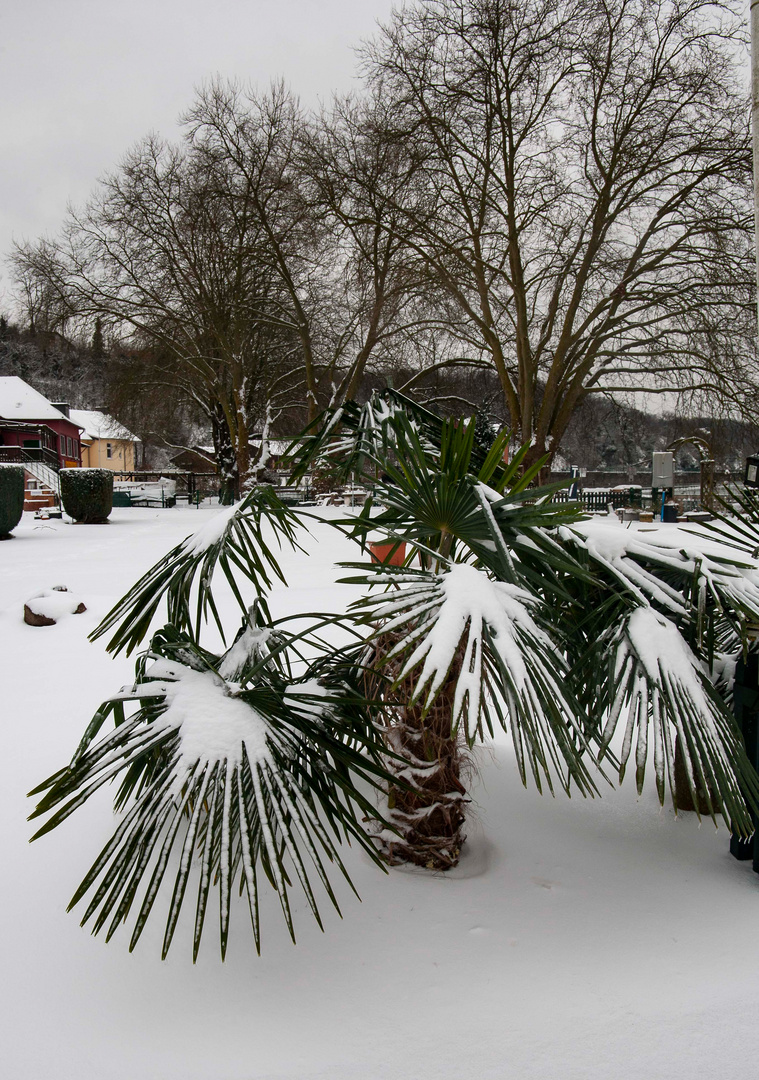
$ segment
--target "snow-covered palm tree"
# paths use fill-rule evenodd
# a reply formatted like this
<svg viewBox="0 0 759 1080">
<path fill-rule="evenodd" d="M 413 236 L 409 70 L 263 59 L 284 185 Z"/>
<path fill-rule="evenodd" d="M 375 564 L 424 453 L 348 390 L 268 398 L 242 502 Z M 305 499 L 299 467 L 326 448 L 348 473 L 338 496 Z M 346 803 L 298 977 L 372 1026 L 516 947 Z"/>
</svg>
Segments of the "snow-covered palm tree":
<svg viewBox="0 0 759 1080">
<path fill-rule="evenodd" d="M 198 947 L 212 884 L 219 889 L 222 954 L 226 947 L 233 884 L 246 893 L 258 945 L 257 873 L 261 869 L 279 896 L 292 933 L 287 891 L 296 876 L 318 920 L 315 876 L 336 904 L 327 872 L 344 840 L 358 842 L 380 866 L 401 860 L 441 870 L 456 864 L 464 838 L 466 796 L 462 752 L 500 727 L 509 732 L 523 782 L 592 796 L 614 768 L 621 780 L 633 751 L 638 789 L 645 783 L 649 758 L 659 797 L 704 807 L 741 836 L 754 831 L 750 810 L 759 808 L 759 783 L 719 687 L 726 656 L 747 646 L 746 625 L 759 621 L 759 565 L 749 550 L 753 527 L 743 537 L 726 521 L 712 534 L 622 528 L 618 522 L 585 518 L 576 506 L 551 502 L 555 488 L 531 488 L 540 464 L 524 471 L 525 448 L 504 465 L 505 434 L 485 453 L 474 443 L 474 424 L 443 421 L 389 391 L 360 407 L 350 402 L 324 418 L 305 436 L 295 460 L 296 477 L 314 462 L 372 482 L 374 495 L 362 512 L 337 525 L 357 540 L 357 556 L 377 532 L 408 548 L 405 566 L 355 560 L 345 579 L 363 587 L 351 609 L 292 621 L 270 619 L 265 595 L 280 571 L 275 544 L 297 544 L 297 529 L 306 526 L 267 489 L 256 490 L 183 542 L 148 572 L 97 628 L 96 636 L 115 630 L 108 648 L 133 650 L 143 642 L 162 599 L 167 599 L 167 622 L 138 661 L 135 684 L 105 703 L 93 718 L 70 765 L 41 785 L 35 815 L 50 814 L 38 835 L 56 826 L 108 780 L 119 776 L 117 829 L 71 901 L 91 897 L 83 918 L 111 935 L 136 907 L 132 947 L 139 937 L 170 865 L 174 882 L 163 950 L 168 951 L 190 878 L 197 877 L 194 953 Z M 208 618 L 224 629 L 213 595 L 213 574 L 219 568 L 241 607 L 242 624 L 231 646 L 219 655 L 206 650 L 201 639 Z M 350 645 L 330 646 L 330 622 L 349 632 Z M 241 579 L 259 594 L 253 609 L 246 610 Z M 97 739 L 110 714 L 115 728 Z"/>
</svg>

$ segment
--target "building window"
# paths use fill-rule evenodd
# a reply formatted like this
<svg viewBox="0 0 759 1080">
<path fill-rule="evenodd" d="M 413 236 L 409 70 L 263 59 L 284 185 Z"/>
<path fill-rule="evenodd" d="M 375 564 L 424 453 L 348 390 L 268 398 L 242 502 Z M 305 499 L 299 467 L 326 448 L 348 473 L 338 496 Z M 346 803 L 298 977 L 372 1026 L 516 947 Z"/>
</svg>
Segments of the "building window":
<svg viewBox="0 0 759 1080">
<path fill-rule="evenodd" d="M 67 437 L 68 455 L 70 459 L 73 455 L 73 442 L 71 437 Z"/>
<path fill-rule="evenodd" d="M 112 443 L 108 442 L 106 444 L 106 458 L 111 459 L 113 455 Z"/>
</svg>

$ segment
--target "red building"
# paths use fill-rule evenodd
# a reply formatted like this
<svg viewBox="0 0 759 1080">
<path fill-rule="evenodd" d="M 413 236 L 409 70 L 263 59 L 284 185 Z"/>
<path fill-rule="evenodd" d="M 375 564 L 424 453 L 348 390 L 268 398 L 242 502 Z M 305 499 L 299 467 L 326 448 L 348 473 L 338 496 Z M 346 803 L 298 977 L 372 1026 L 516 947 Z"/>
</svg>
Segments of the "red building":
<svg viewBox="0 0 759 1080">
<path fill-rule="evenodd" d="M 17 376 L 0 377 L 0 461 L 39 461 L 55 469 L 81 466 L 80 426 L 72 421 L 67 414 L 68 406 L 64 404 L 53 404 Z"/>
</svg>

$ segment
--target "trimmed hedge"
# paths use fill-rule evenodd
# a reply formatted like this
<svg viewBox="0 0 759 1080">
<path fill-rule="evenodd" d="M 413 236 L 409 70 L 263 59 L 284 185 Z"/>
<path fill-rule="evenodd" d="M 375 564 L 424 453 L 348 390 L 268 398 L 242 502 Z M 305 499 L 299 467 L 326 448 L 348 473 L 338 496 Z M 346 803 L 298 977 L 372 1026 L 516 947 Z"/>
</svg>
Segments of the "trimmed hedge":
<svg viewBox="0 0 759 1080">
<path fill-rule="evenodd" d="M 0 464 L 0 538 L 5 539 L 21 519 L 23 511 L 25 482 L 23 465 Z"/>
<path fill-rule="evenodd" d="M 70 468 L 60 470 L 61 498 L 64 510 L 77 522 L 86 523 L 106 523 L 113 504 L 113 473 L 105 469 Z"/>
</svg>

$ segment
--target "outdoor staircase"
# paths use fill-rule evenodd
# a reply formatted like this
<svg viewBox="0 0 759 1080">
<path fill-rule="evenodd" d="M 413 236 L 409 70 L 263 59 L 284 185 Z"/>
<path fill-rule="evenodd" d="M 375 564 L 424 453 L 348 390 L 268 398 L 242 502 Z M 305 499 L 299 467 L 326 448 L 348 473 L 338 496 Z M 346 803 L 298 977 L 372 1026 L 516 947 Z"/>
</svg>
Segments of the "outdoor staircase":
<svg viewBox="0 0 759 1080">
<path fill-rule="evenodd" d="M 25 487 L 23 509 L 26 511 L 36 511 L 45 508 L 51 508 L 57 506 L 58 502 L 57 496 L 51 491 L 43 487 L 34 487 L 36 488 Z"/>
<path fill-rule="evenodd" d="M 24 470 L 40 483 L 43 487 L 56 496 L 60 496 L 60 478 L 58 472 L 50 466 L 41 461 L 23 460 Z"/>
<path fill-rule="evenodd" d="M 13 445 L 5 446 L 0 444 L 0 463 L 14 464 L 23 466 L 25 472 L 24 511 L 31 511 L 60 505 L 60 492 L 59 459 L 54 451 L 36 448 L 30 449 Z"/>
<path fill-rule="evenodd" d="M 57 471 L 43 462 L 30 460 L 25 460 L 23 464 L 25 473 L 24 511 L 33 511 L 58 506 L 60 499 L 60 478 Z"/>
<path fill-rule="evenodd" d="M 2 449 L 7 452 L 0 455 L 0 459 L 12 464 L 21 464 L 24 469 L 24 511 L 32 511 L 57 506 L 60 502 L 60 479 L 58 471 L 51 465 L 36 459 L 21 449 L 13 447 Z"/>
</svg>

